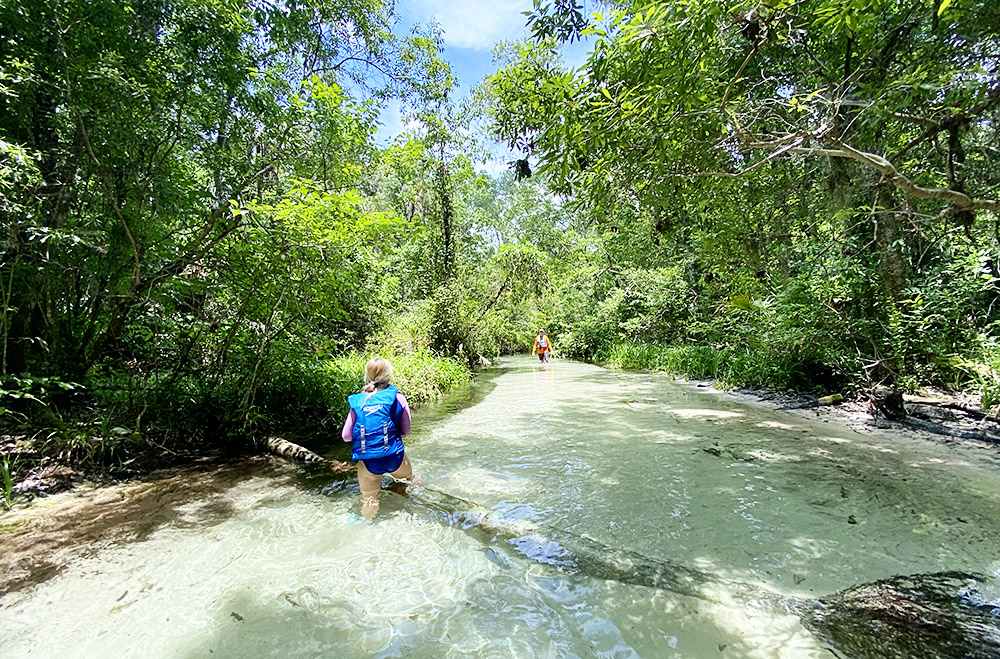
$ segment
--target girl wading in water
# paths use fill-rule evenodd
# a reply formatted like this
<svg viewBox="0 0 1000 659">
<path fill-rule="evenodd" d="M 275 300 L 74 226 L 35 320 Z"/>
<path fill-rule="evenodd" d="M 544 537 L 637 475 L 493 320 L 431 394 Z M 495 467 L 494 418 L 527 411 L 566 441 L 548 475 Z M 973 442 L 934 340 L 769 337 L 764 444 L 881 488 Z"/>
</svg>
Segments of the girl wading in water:
<svg viewBox="0 0 1000 659">
<path fill-rule="evenodd" d="M 365 379 L 367 383 L 360 393 L 349 396 L 348 401 L 351 409 L 342 430 L 342 439 L 346 442 L 352 442 L 352 460 L 357 461 L 362 514 L 367 519 L 371 520 L 377 515 L 383 475 L 388 474 L 395 480 L 419 482 L 419 476 L 414 475 L 410 461 L 405 452 L 402 437 L 411 431 L 411 419 L 407 400 L 391 383 L 392 367 L 389 361 L 379 358 L 373 358 L 365 365 Z"/>
</svg>

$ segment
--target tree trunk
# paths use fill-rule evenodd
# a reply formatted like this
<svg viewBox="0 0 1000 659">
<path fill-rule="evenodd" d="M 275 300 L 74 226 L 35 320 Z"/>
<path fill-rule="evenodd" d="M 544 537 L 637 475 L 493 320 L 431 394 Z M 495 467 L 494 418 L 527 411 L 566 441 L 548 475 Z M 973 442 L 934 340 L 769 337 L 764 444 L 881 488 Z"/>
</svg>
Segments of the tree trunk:
<svg viewBox="0 0 1000 659">
<path fill-rule="evenodd" d="M 452 277 L 454 267 L 452 230 L 453 212 L 449 187 L 449 175 L 446 163 L 443 159 L 439 162 L 438 173 L 438 189 L 440 205 L 443 237 L 442 272 L 442 279 L 446 281 Z"/>
<path fill-rule="evenodd" d="M 896 206 L 892 191 L 886 183 L 878 187 L 875 221 L 875 239 L 876 247 L 881 256 L 880 269 L 880 279 L 883 292 L 888 299 L 894 302 L 898 300 L 907 283 L 905 260 L 902 252 L 905 236 L 903 225 L 903 211 Z"/>
</svg>

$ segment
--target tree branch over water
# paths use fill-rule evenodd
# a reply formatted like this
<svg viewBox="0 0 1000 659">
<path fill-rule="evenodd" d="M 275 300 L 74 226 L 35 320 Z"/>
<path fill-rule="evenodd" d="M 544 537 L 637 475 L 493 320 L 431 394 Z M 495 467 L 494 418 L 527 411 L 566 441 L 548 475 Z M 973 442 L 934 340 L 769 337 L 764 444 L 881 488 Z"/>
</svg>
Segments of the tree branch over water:
<svg viewBox="0 0 1000 659">
<path fill-rule="evenodd" d="M 974 198 L 960 191 L 942 187 L 931 188 L 918 185 L 904 175 L 886 158 L 877 154 L 856 149 L 844 141 L 833 137 L 826 130 L 816 133 L 806 133 L 794 134 L 780 140 L 770 141 L 749 141 L 742 146 L 749 150 L 771 150 L 771 154 L 761 162 L 765 162 L 779 155 L 786 153 L 809 156 L 821 156 L 833 158 L 846 158 L 860 162 L 878 171 L 888 182 L 908 195 L 917 198 L 938 199 L 950 202 L 949 208 L 942 212 L 942 217 L 955 212 L 973 210 L 1000 210 L 1000 200 Z M 811 140 L 826 143 L 830 148 L 801 146 Z M 756 163 L 748 171 L 760 164 Z"/>
</svg>

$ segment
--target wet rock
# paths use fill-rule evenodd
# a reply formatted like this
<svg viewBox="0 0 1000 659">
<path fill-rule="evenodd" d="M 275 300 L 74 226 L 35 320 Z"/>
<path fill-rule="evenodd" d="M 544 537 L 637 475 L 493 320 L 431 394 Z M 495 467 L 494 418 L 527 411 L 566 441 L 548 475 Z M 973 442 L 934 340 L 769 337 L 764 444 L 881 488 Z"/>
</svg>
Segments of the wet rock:
<svg viewBox="0 0 1000 659">
<path fill-rule="evenodd" d="M 819 605 L 807 612 L 803 620 L 804 624 L 837 649 L 838 656 L 868 659 L 923 657 L 946 658 L 1000 658 L 1000 622 L 995 603 L 982 600 L 977 595 L 978 577 L 963 573 L 945 572 L 895 577 L 850 588 L 820 600 Z"/>
</svg>

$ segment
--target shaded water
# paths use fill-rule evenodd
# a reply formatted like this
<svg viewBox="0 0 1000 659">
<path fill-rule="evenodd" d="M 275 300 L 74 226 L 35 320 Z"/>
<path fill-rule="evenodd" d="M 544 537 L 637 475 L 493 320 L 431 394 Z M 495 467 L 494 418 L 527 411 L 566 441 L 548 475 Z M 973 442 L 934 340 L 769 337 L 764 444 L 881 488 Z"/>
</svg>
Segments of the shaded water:
<svg viewBox="0 0 1000 659">
<path fill-rule="evenodd" d="M 357 486 L 316 470 L 289 475 L 249 474 L 235 485 L 182 506 L 173 520 L 138 541 L 104 549 L 74 562 L 48 582 L 0 598 L 0 656 L 233 656 L 758 657 L 835 656 L 797 618 L 728 588 L 727 582 L 749 584 L 765 593 L 811 598 L 897 575 L 949 571 L 995 574 L 1000 566 L 1000 467 L 995 454 L 897 437 L 888 440 L 741 404 L 728 397 L 664 378 L 560 361 L 547 366 L 523 358 L 506 361 L 471 406 L 417 410 L 408 451 L 430 488 L 476 502 L 502 524 L 532 523 L 718 577 L 704 597 L 598 578 L 560 564 L 560 548 L 539 540 L 484 532 L 412 500 L 385 491 L 381 513 L 373 525 L 357 520 Z M 996 585 L 989 581 L 977 596 L 996 601 Z"/>
</svg>

